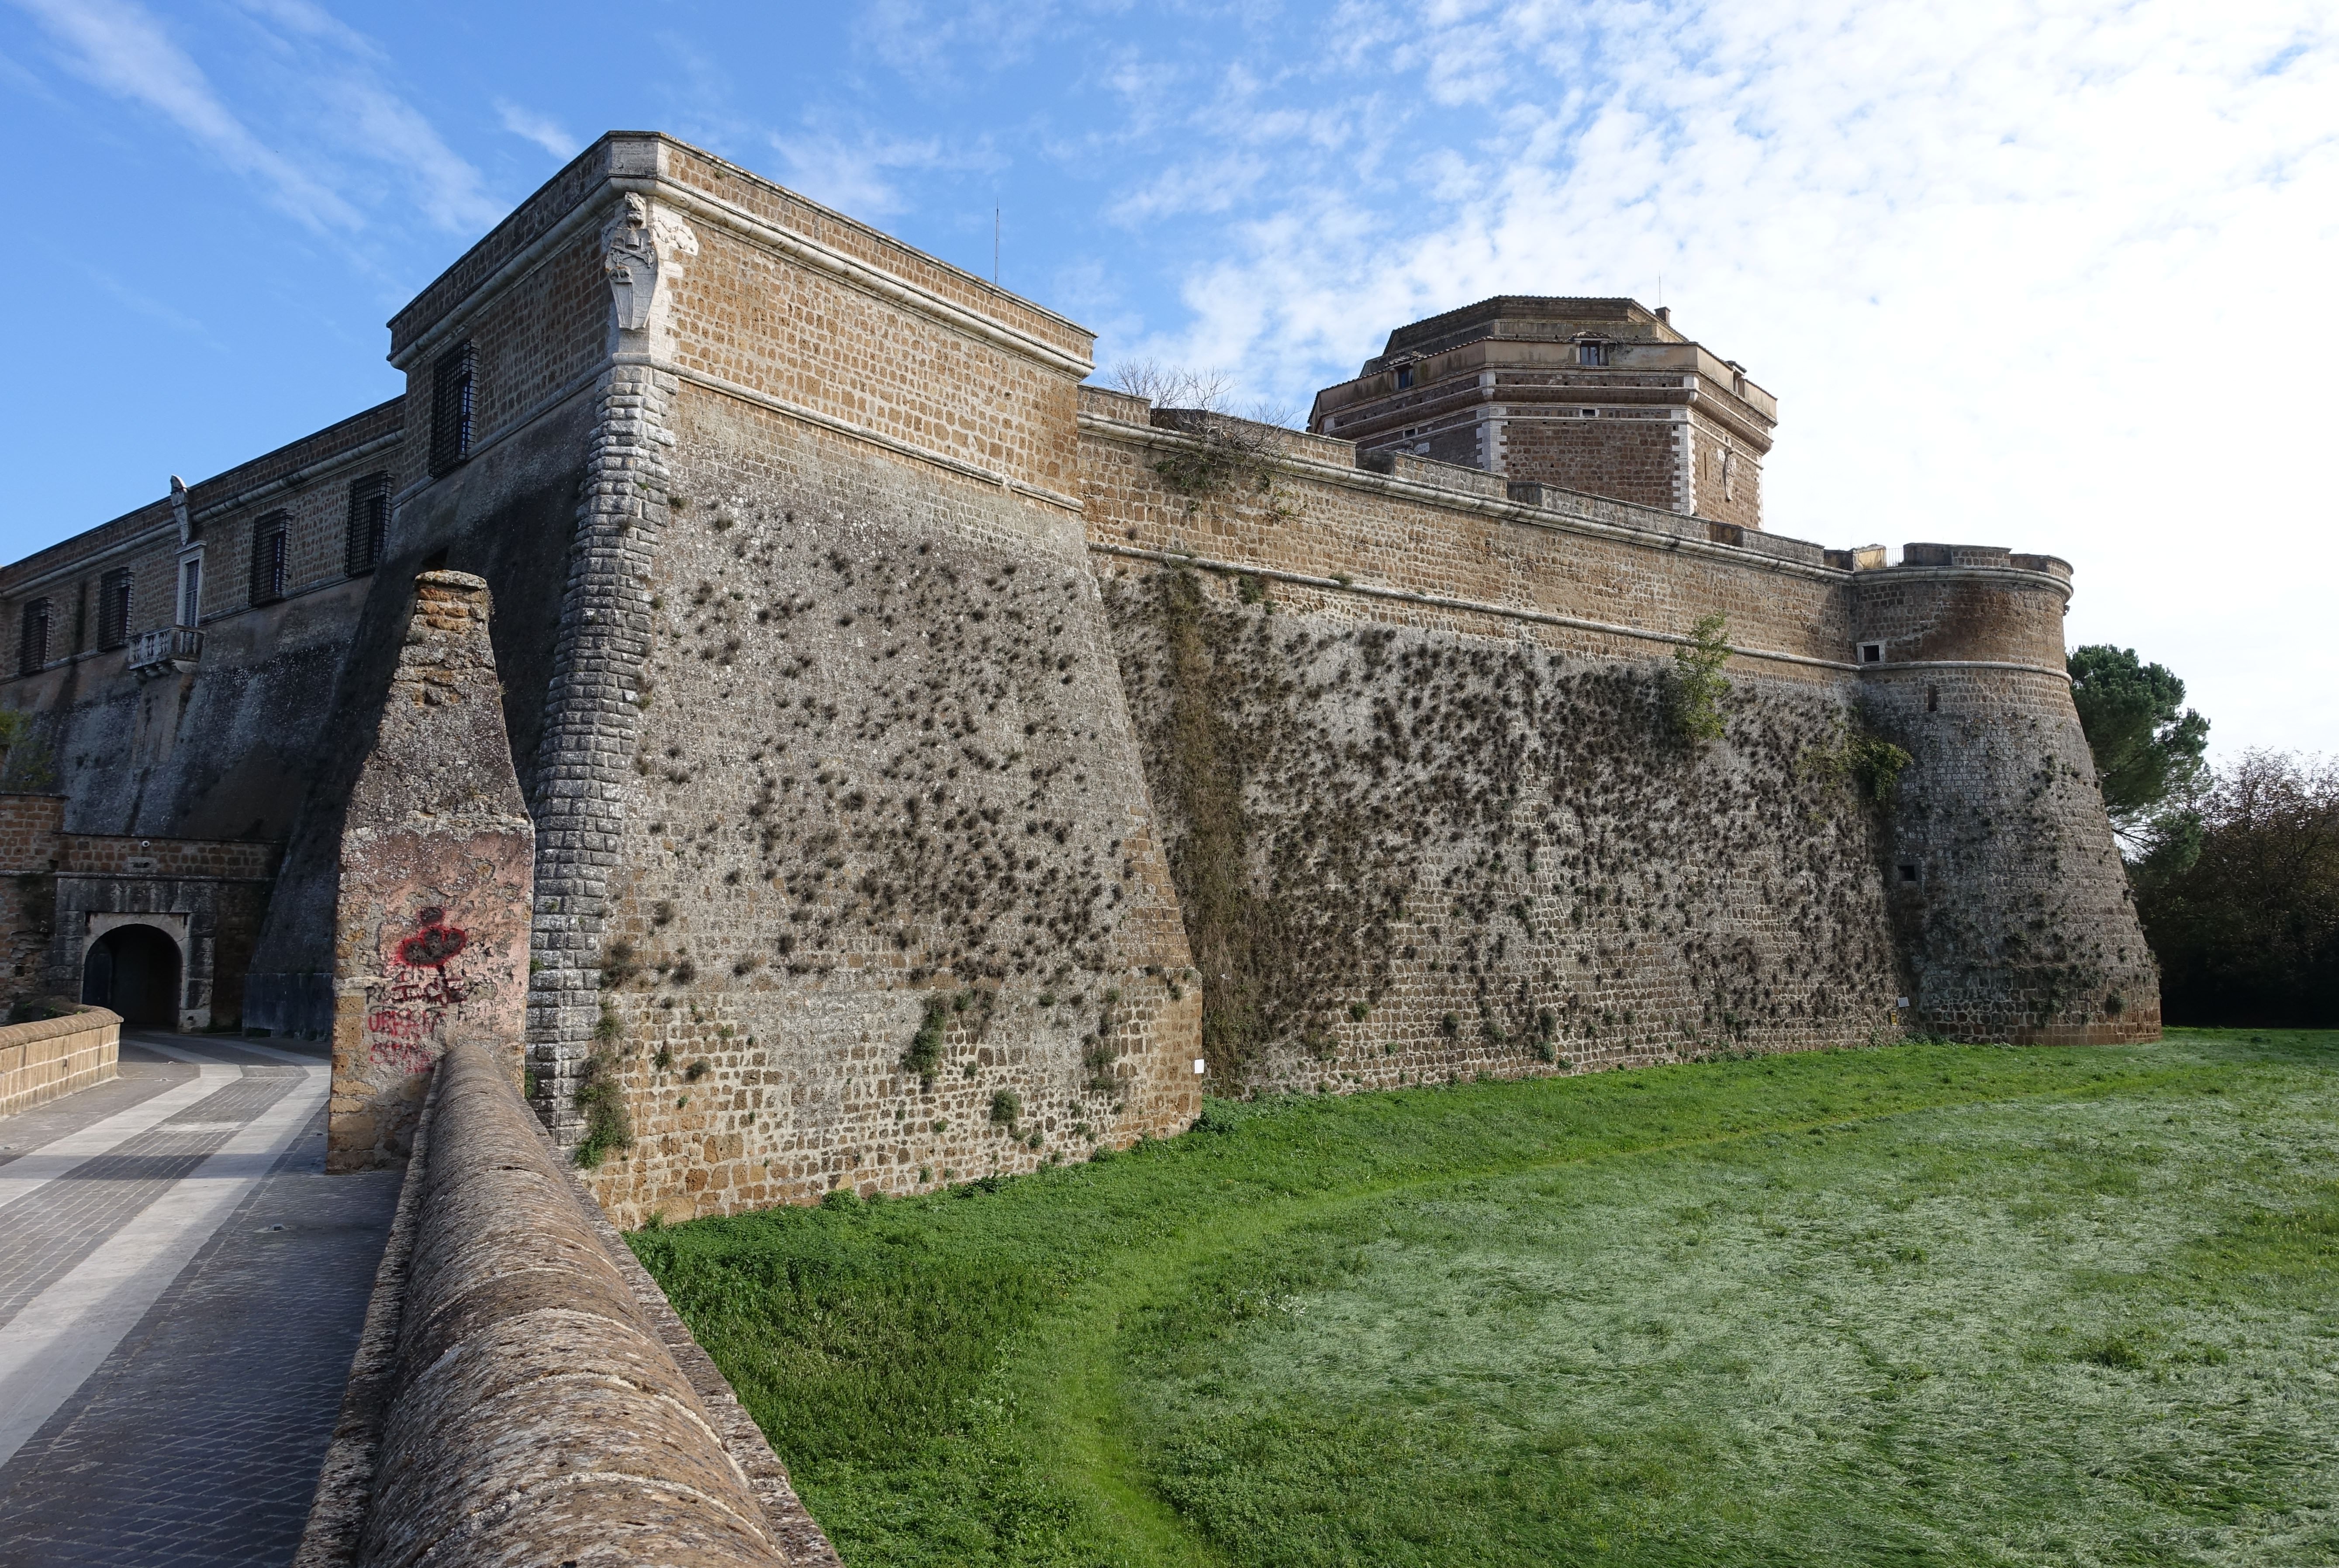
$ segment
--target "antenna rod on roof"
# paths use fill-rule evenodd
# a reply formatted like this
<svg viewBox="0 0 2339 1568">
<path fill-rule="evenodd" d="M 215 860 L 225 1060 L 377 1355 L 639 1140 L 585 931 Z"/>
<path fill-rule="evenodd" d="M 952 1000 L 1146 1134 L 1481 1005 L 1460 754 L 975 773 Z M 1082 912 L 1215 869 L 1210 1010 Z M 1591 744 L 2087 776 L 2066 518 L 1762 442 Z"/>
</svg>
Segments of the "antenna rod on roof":
<svg viewBox="0 0 2339 1568">
<path fill-rule="evenodd" d="M 995 204 L 994 211 L 994 287 L 1000 284 L 1000 252 L 1001 209 Z"/>
</svg>

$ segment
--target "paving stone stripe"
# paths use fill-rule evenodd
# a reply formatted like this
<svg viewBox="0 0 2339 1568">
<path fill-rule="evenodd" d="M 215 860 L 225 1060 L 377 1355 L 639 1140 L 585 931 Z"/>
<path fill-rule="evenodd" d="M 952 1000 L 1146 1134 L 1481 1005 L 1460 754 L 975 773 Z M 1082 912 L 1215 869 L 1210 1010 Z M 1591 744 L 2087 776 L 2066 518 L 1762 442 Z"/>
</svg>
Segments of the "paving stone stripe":
<svg viewBox="0 0 2339 1568">
<path fill-rule="evenodd" d="M 222 1222 L 274 1166 L 327 1097 L 329 1069 L 297 1070 L 299 1079 L 195 1168 L 116 1229 L 99 1248 L 27 1303 L 0 1332 L 0 1464 L 4 1464 L 101 1363 L 162 1294 Z"/>
<path fill-rule="evenodd" d="M 293 1079 L 237 1079 L 228 1080 L 218 1091 L 106 1152 L 84 1161 L 68 1176 L 43 1188 L 9 1213 L 7 1246 L 0 1254 L 0 1334 L 25 1305 L 94 1252 L 177 1183 L 189 1178 L 235 1135 L 297 1085 Z"/>
<path fill-rule="evenodd" d="M 199 1076 L 106 1119 L 30 1149 L 0 1167 L 0 1209 L 5 1208 L 157 1124 L 173 1117 L 242 1077 L 235 1067 L 206 1065 L 199 1070 Z"/>
<path fill-rule="evenodd" d="M 0 1473 L 0 1564 L 64 1568 L 251 1568 L 287 1563 L 300 1536 L 339 1406 L 400 1185 L 400 1172 L 322 1175 L 325 1116 L 312 1114 L 291 1151 L 228 1218 L 139 1323 Z"/>
</svg>

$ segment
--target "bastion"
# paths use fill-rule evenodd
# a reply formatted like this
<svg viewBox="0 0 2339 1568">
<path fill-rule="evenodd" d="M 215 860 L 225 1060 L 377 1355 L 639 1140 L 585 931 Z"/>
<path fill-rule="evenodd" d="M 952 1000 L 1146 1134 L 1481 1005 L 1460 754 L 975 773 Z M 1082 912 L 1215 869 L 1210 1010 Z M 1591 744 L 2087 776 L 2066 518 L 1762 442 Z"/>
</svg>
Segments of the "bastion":
<svg viewBox="0 0 2339 1568">
<path fill-rule="evenodd" d="M 666 135 L 612 132 L 520 205 L 389 323 L 403 395 L 0 570 L 15 661 L 0 699 L 31 721 L 9 762 L 16 994 L 68 993 L 173 1022 L 326 1038 L 348 1059 L 349 1105 L 414 1106 L 440 1041 L 386 1034 L 336 981 L 335 931 L 375 887 L 533 886 L 502 1064 L 620 1224 L 1016 1172 L 1185 1128 L 1208 1091 L 1339 1090 L 1882 1041 L 1911 1030 L 1970 1040 L 2116 1041 L 2157 1031 L 2158 993 L 2062 670 L 2068 564 L 1991 547 L 1825 549 L 1766 528 L 1759 483 L 1780 409 L 1742 368 L 1632 301 L 1505 296 L 1404 327 L 1295 432 L 1094 388 L 1091 334 L 1063 318 Z M 464 677 L 499 714 L 514 785 L 386 778 L 367 756 L 435 679 L 410 641 L 419 581 L 481 647 Z M 429 844 L 432 814 L 488 811 L 533 873 L 350 859 L 361 830 Z M 1683 734 L 1675 659 L 1718 617 L 1728 651 L 1717 740 Z M 351 1109 L 338 1165 L 402 1159 L 395 1123 Z M 152 921 L 155 943 L 123 946 L 122 916 Z M 144 848 L 79 871 L 98 843 Z"/>
</svg>

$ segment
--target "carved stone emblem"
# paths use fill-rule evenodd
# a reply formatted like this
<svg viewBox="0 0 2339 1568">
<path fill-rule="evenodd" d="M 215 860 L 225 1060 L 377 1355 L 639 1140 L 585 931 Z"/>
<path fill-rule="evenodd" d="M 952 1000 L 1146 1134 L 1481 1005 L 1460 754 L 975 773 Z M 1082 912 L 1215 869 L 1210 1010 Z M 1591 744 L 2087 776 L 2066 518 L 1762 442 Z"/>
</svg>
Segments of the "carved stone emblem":
<svg viewBox="0 0 2339 1568">
<path fill-rule="evenodd" d="M 648 324 L 664 271 L 671 267 L 675 255 L 696 256 L 699 245 L 689 225 L 654 205 L 640 194 L 627 193 L 622 206 L 602 233 L 606 271 L 612 289 L 619 328 L 627 331 L 640 330 Z"/>
</svg>

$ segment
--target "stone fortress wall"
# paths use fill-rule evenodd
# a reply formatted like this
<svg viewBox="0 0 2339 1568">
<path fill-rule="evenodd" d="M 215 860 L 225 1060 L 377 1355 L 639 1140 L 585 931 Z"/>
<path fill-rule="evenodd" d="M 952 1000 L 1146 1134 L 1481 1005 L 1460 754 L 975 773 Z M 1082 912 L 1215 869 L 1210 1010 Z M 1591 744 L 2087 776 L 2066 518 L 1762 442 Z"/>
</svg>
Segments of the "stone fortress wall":
<svg viewBox="0 0 2339 1568">
<path fill-rule="evenodd" d="M 491 590 L 504 725 L 537 843 L 526 1064 L 534 1106 L 621 1222 L 1017 1171 L 1187 1125 L 1204 1087 L 1365 1086 L 1858 1041 L 1909 1024 L 1989 1038 L 2122 1039 L 2156 1028 L 2156 994 L 2059 666 L 2068 567 L 2005 552 L 1911 547 L 1900 567 L 1762 532 L 1755 483 L 1607 498 L 1560 488 L 1568 469 L 1297 432 L 1245 434 L 1237 483 L 1206 482 L 1217 424 L 1091 388 L 1085 330 L 668 137 L 613 133 L 564 170 L 391 322 L 407 396 L 191 494 L 192 535 L 163 502 L 0 573 L 8 623 L 120 555 L 169 569 L 190 543 L 213 551 L 200 654 L 158 674 L 84 644 L 0 685 L 0 701 L 35 714 L 77 827 L 281 842 L 284 852 L 243 1011 L 248 1025 L 321 1034 L 332 1013 L 331 932 L 347 807 L 426 569 L 474 573 Z M 1722 612 L 1735 652 L 1725 739 L 1685 748 L 1662 723 L 1663 676 L 1700 616 Z M 252 508 L 273 504 L 301 528 L 300 596 L 247 604 Z M 329 570 L 355 480 L 380 472 L 392 498 L 378 570 Z M 1917 756 L 1889 803 L 1865 797 L 1830 760 L 1872 730 Z M 1742 376 L 1672 426 L 1766 436 L 1776 406 Z M 1708 383 L 1741 374 L 1642 311 L 1644 352 L 1684 356 Z M 143 742 L 113 738 L 145 702 L 181 715 Z M 168 628 L 173 606 L 139 589 L 135 630 Z"/>
</svg>

